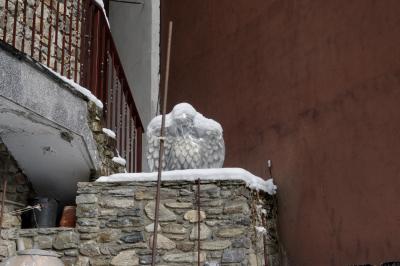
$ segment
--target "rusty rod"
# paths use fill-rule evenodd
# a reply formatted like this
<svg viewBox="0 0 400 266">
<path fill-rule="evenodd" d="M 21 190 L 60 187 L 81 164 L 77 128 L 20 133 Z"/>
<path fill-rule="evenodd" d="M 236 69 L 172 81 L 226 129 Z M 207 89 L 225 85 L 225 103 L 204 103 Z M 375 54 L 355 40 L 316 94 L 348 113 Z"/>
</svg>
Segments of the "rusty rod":
<svg viewBox="0 0 400 266">
<path fill-rule="evenodd" d="M 2 196 L 1 206 L 0 219 L 0 231 L 1 231 L 3 223 L 4 209 L 5 202 L 6 198 L 7 182 L 7 177 L 3 176 L 3 184 L 2 189 L 3 187 Z"/>
<path fill-rule="evenodd" d="M 164 151 L 164 144 L 165 124 L 166 110 L 168 90 L 169 73 L 170 59 L 171 46 L 172 30 L 173 24 L 171 20 L 169 23 L 167 55 L 166 62 L 165 80 L 164 83 L 164 93 L 162 111 L 162 117 L 160 137 L 159 157 L 158 166 L 158 173 L 157 184 L 156 197 L 155 216 L 153 236 L 152 251 L 152 266 L 155 266 L 156 260 L 157 236 L 157 232 L 159 216 L 160 194 L 162 168 L 162 166 Z"/>
<path fill-rule="evenodd" d="M 14 23 L 13 27 L 12 42 L 12 46 L 15 47 L 16 35 L 17 26 L 18 20 L 17 22 L 18 14 L 18 6 L 19 2 L 17 1 L 15 1 L 14 12 Z"/>
<path fill-rule="evenodd" d="M 198 259 L 198 266 L 200 266 L 200 227 L 201 229 L 200 222 L 201 222 L 200 215 L 200 177 L 197 181 L 197 217 L 198 235 L 197 233 L 198 239 L 198 244 L 197 248 L 198 254 L 197 253 Z"/>
</svg>

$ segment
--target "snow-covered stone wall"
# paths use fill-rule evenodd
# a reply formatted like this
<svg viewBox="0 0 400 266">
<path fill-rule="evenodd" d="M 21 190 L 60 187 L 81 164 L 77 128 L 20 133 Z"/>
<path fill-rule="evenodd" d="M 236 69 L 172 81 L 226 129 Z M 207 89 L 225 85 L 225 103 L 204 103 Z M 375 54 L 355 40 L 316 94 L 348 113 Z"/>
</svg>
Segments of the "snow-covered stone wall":
<svg viewBox="0 0 400 266">
<path fill-rule="evenodd" d="M 124 265 L 119 263 L 129 260 L 138 266 L 151 263 L 151 242 L 154 223 L 155 193 L 156 182 L 137 181 L 135 182 L 99 182 L 78 184 L 77 209 L 77 229 L 80 233 L 80 261 L 85 257 L 94 265 Z M 264 192 L 258 192 L 249 188 L 245 182 L 240 180 L 202 180 L 200 187 L 200 257 L 202 265 L 264 265 L 264 235 L 270 265 L 279 265 L 278 241 L 276 231 L 276 208 L 274 197 Z M 160 222 L 158 238 L 158 264 L 167 265 L 183 264 L 188 265 L 197 262 L 197 247 L 198 243 L 197 188 L 196 181 L 163 181 L 161 192 Z M 266 218 L 266 225 L 261 221 L 264 214 Z"/>
</svg>

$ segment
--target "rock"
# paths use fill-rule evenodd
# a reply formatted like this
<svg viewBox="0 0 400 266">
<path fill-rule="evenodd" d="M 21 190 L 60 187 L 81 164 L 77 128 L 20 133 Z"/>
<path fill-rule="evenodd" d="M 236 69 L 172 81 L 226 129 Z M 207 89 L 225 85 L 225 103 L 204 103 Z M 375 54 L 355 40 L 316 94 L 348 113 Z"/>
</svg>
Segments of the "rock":
<svg viewBox="0 0 400 266">
<path fill-rule="evenodd" d="M 231 241 L 227 240 L 216 240 L 212 241 L 207 241 L 201 242 L 201 246 L 200 246 L 202 250 L 212 250 L 210 251 L 217 250 L 222 250 L 227 248 L 231 245 Z"/>
<path fill-rule="evenodd" d="M 111 265 L 116 266 L 134 266 L 139 265 L 139 258 L 134 250 L 124 250 L 126 251 L 121 251 L 118 255 L 111 260 Z"/>
<path fill-rule="evenodd" d="M 85 243 L 82 243 L 79 250 L 81 254 L 89 257 L 93 257 L 101 254 L 100 251 L 100 250 L 96 242 L 94 241 L 89 241 Z"/>
<path fill-rule="evenodd" d="M 105 243 L 117 240 L 121 235 L 121 230 L 117 229 L 113 229 L 109 228 L 109 229 L 102 230 L 98 233 L 98 237 L 97 240 L 101 243 Z"/>
<path fill-rule="evenodd" d="M 210 237 L 211 235 L 211 230 L 204 224 L 200 224 L 200 240 L 204 240 Z M 198 238 L 198 228 L 197 224 L 195 225 L 194 225 L 192 230 L 190 234 L 190 240 L 197 240 Z"/>
<path fill-rule="evenodd" d="M 206 211 L 208 215 L 217 215 L 222 214 L 223 210 L 223 208 L 208 208 Z"/>
<path fill-rule="evenodd" d="M 194 223 L 199 221 L 198 215 L 198 211 L 196 210 L 189 210 L 191 211 L 187 211 L 184 215 L 184 219 L 190 221 L 188 222 Z M 204 221 L 202 220 L 206 219 L 206 215 L 204 211 L 200 211 L 200 221 Z"/>
<path fill-rule="evenodd" d="M 185 252 L 187 253 L 168 254 L 164 255 L 163 258 L 166 262 L 179 263 L 193 263 L 198 262 L 198 253 L 196 252 Z M 200 262 L 204 262 L 206 259 L 206 253 L 201 252 L 200 255 Z"/>
<path fill-rule="evenodd" d="M 97 196 L 94 194 L 81 194 L 76 197 L 76 204 L 84 204 L 97 203 Z"/>
<path fill-rule="evenodd" d="M 159 213 L 159 221 L 161 222 L 174 221 L 176 220 L 176 216 L 173 212 L 168 209 L 162 204 L 160 204 Z M 154 201 L 150 201 L 145 207 L 145 211 L 147 216 L 152 220 L 156 219 L 155 218 L 154 216 L 155 214 L 155 203 Z"/>
<path fill-rule="evenodd" d="M 89 266 L 89 258 L 81 256 L 79 256 L 77 262 L 76 261 L 76 266 Z"/>
<path fill-rule="evenodd" d="M 87 218 L 79 218 L 77 222 L 78 225 L 86 227 L 87 226 L 98 226 L 99 224 L 98 220 L 97 219 Z"/>
<path fill-rule="evenodd" d="M 187 234 L 163 234 L 170 239 L 175 240 L 185 240 L 187 236 L 185 235 Z"/>
<path fill-rule="evenodd" d="M 170 223 L 162 227 L 162 231 L 165 233 L 178 234 L 185 234 L 187 233 L 187 229 L 180 224 Z"/>
<path fill-rule="evenodd" d="M 124 188 L 120 189 L 116 189 L 107 191 L 109 192 L 107 193 L 116 197 L 120 196 L 129 197 L 133 197 L 134 195 L 134 189 L 130 188 Z"/>
<path fill-rule="evenodd" d="M 98 213 L 98 206 L 95 204 L 79 204 L 77 207 L 76 212 L 76 216 L 79 218 L 90 218 L 97 217 Z"/>
<path fill-rule="evenodd" d="M 250 248 L 251 244 L 251 240 L 247 237 L 239 237 L 241 238 L 236 238 L 232 240 L 232 247 L 235 248 Z"/>
<path fill-rule="evenodd" d="M 12 256 L 16 254 L 16 245 L 15 241 L 3 241 L 3 239 L 0 243 L 0 257 L 8 257 Z"/>
<path fill-rule="evenodd" d="M 65 232 L 60 232 L 56 237 L 53 243 L 53 247 L 58 250 L 69 249 L 78 247 L 79 240 L 79 236 L 77 233 L 70 231 L 63 231 Z"/>
<path fill-rule="evenodd" d="M 135 196 L 134 196 L 136 200 L 151 200 L 155 199 L 155 193 L 145 192 L 147 191 L 140 191 L 136 192 Z"/>
<path fill-rule="evenodd" d="M 126 227 L 132 226 L 132 222 L 131 219 L 127 218 L 119 218 L 117 219 L 111 219 L 106 222 L 106 226 L 109 227 L 115 228 Z"/>
<path fill-rule="evenodd" d="M 242 249 L 236 249 L 232 250 L 226 250 L 223 252 L 222 261 L 220 262 L 225 263 L 238 263 L 244 260 L 246 256 L 246 254 L 244 250 Z"/>
<path fill-rule="evenodd" d="M 133 232 L 132 234 L 126 235 L 119 239 L 126 243 L 136 243 L 144 241 L 144 237 L 142 232 Z"/>
<path fill-rule="evenodd" d="M 142 213 L 141 208 L 136 207 L 134 208 L 120 210 L 117 214 L 117 216 L 129 216 L 140 217 Z"/>
<path fill-rule="evenodd" d="M 192 208 L 193 204 L 189 202 L 170 202 L 168 203 L 169 202 L 165 203 L 166 206 L 172 208 L 183 209 Z"/>
<path fill-rule="evenodd" d="M 152 223 L 150 224 L 145 227 L 145 231 L 148 232 L 154 232 L 154 223 Z M 161 231 L 161 228 L 159 224 L 157 226 L 157 232 Z"/>
<path fill-rule="evenodd" d="M 142 266 L 143 263 L 143 265 L 147 265 L 152 263 L 152 255 L 142 255 L 144 256 L 140 256 L 139 262 Z M 160 260 L 160 257 L 157 255 L 155 260 L 157 264 Z"/>
<path fill-rule="evenodd" d="M 40 249 L 51 249 L 53 245 L 53 238 L 52 236 L 44 235 L 40 235 L 34 238 L 35 247 L 36 246 Z"/>
<path fill-rule="evenodd" d="M 75 249 L 70 249 L 72 250 L 68 250 L 64 251 L 65 256 L 77 257 L 79 254 L 77 250 Z"/>
<path fill-rule="evenodd" d="M 107 197 L 103 198 L 100 204 L 102 207 L 111 208 L 129 208 L 134 207 L 134 201 L 132 197 L 132 199 L 128 199 L 113 197 Z"/>
<path fill-rule="evenodd" d="M 157 234 L 157 249 L 161 249 L 170 250 L 176 248 L 176 246 L 175 242 L 166 237 L 161 234 Z M 149 240 L 149 246 L 152 247 L 153 243 L 153 235 L 152 235 Z"/>
<path fill-rule="evenodd" d="M 224 209 L 224 214 L 232 214 L 236 213 L 245 214 L 245 215 L 250 214 L 250 211 L 247 202 L 243 201 L 229 201 L 225 204 Z"/>
<path fill-rule="evenodd" d="M 193 251 L 194 246 L 194 242 L 179 242 L 175 245 L 177 245 L 176 248 L 185 252 L 192 251 Z"/>
<path fill-rule="evenodd" d="M 220 229 L 217 233 L 218 236 L 226 238 L 233 237 L 241 235 L 245 232 L 245 229 L 243 228 L 237 228 L 231 227 L 233 228 L 224 228 Z"/>
</svg>

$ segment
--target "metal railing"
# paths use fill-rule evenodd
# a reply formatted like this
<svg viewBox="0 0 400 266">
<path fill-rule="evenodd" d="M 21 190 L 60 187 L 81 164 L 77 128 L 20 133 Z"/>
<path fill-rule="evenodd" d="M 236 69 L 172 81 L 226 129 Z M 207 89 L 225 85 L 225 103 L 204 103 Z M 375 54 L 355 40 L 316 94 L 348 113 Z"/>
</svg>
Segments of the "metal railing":
<svg viewBox="0 0 400 266">
<path fill-rule="evenodd" d="M 90 90 L 104 105 L 104 126 L 114 131 L 117 136 L 117 148 L 121 157 L 126 159 L 128 172 L 141 171 L 142 150 L 141 152 L 143 126 L 139 115 L 110 30 L 107 18 L 102 7 L 94 0 L 0 0 L 0 40 L 10 45 L 57 72 Z"/>
</svg>

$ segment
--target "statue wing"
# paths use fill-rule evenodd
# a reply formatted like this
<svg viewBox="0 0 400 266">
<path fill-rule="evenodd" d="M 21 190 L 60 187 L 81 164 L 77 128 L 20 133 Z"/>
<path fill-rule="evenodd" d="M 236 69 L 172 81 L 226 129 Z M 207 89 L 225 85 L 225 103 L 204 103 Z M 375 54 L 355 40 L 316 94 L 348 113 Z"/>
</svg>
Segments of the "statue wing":
<svg viewBox="0 0 400 266">
<path fill-rule="evenodd" d="M 204 166 L 200 168 L 220 168 L 223 166 L 225 155 L 225 147 L 223 137 L 220 131 L 207 130 L 202 137 L 203 141 L 202 142 L 202 159 Z"/>
</svg>

